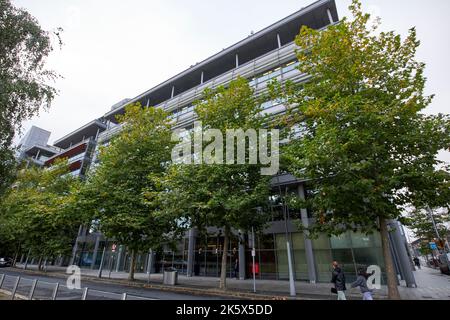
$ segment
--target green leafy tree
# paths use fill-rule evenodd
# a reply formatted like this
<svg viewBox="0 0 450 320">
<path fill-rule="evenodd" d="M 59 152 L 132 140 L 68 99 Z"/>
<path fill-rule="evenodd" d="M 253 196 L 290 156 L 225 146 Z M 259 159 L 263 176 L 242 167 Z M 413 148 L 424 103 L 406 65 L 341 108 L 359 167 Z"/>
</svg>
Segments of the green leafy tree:
<svg viewBox="0 0 450 320">
<path fill-rule="evenodd" d="M 82 222 L 78 216 L 72 214 L 72 209 L 75 203 L 74 194 L 79 188 L 79 181 L 68 173 L 68 165 L 66 161 L 57 161 L 50 169 L 35 167 L 20 169 L 12 187 L 4 195 L 0 212 L 2 219 L 2 226 L 0 230 L 5 238 L 17 248 L 16 255 L 20 249 L 30 250 L 33 255 L 39 257 L 39 268 L 43 257 L 47 258 L 70 254 L 71 245 L 76 234 L 78 227 Z"/>
<path fill-rule="evenodd" d="M 11 181 L 11 173 L 13 152 L 11 144 L 16 132 L 21 126 L 22 122 L 36 115 L 43 106 L 49 106 L 57 91 L 47 83 L 53 81 L 57 76 L 54 72 L 45 68 L 46 59 L 53 49 L 51 41 L 51 34 L 43 30 L 36 19 L 25 10 L 14 7 L 9 0 L 0 0 L 0 191 L 8 186 Z M 53 33 L 59 38 L 60 29 Z"/>
<path fill-rule="evenodd" d="M 444 189 L 449 177 L 448 171 L 435 169 L 446 165 L 436 158 L 438 151 L 449 148 L 450 137 L 449 115 L 425 115 L 421 112 L 431 101 L 432 97 L 424 94 L 425 81 L 424 72 L 425 65 L 414 58 L 419 44 L 413 27 L 404 40 L 393 32 L 378 32 L 379 20 L 372 27 L 368 27 L 369 15 L 362 12 L 360 2 L 355 0 L 350 7 L 354 19 L 350 21 L 345 18 L 339 23 L 319 32 L 303 26 L 297 38 L 299 70 L 311 76 L 309 80 L 302 84 L 287 83 L 286 85 L 272 84 L 273 95 L 283 95 L 289 110 L 283 119 L 287 125 L 297 125 L 302 129 L 300 137 L 293 137 L 284 152 L 290 171 L 299 176 L 310 179 L 313 191 L 306 204 L 312 209 L 316 222 L 310 229 L 311 234 L 322 232 L 337 234 L 350 230 L 358 230 L 368 233 L 379 230 L 381 234 L 382 247 L 390 299 L 399 299 L 396 276 L 389 246 L 387 220 L 401 218 L 403 209 L 418 202 L 427 202 Z M 449 198 L 442 196 L 440 205 L 448 204 Z"/>
<path fill-rule="evenodd" d="M 416 209 L 410 213 L 405 220 L 405 224 L 412 230 L 415 237 L 419 239 L 425 240 L 429 242 L 437 238 L 436 229 L 440 237 L 440 239 L 445 239 L 450 235 L 450 231 L 446 224 L 450 223 L 450 216 L 447 211 L 443 210 L 433 210 L 433 217 L 431 217 L 429 212 L 425 209 Z M 432 218 L 434 220 L 436 227 L 435 229 Z"/>
<path fill-rule="evenodd" d="M 173 164 L 164 182 L 168 191 L 164 196 L 164 203 L 168 211 L 176 211 L 180 214 L 184 214 L 191 226 L 196 227 L 204 234 L 206 227 L 216 227 L 223 230 L 224 240 L 221 264 L 220 288 L 226 289 L 226 277 L 229 240 L 233 229 L 245 232 L 253 227 L 257 230 L 264 226 L 267 221 L 267 215 L 257 207 L 264 207 L 268 202 L 270 176 L 260 175 L 261 164 L 249 164 L 249 148 L 246 148 L 245 164 L 234 164 L 206 163 L 204 154 L 202 164 Z M 224 138 L 226 134 L 226 129 L 258 129 L 263 128 L 267 119 L 262 115 L 259 101 L 245 79 L 239 78 L 230 83 L 228 88 L 222 87 L 204 92 L 203 100 L 198 102 L 195 107 L 195 111 L 198 116 L 198 120 L 202 121 L 203 131 L 210 129 L 219 129 Z M 226 154 L 228 146 L 223 146 L 223 154 L 212 152 L 211 155 L 219 158 Z M 210 142 L 214 142 L 217 136 L 204 143 L 202 151 L 206 151 Z M 236 150 L 236 138 L 231 146 Z"/>
<path fill-rule="evenodd" d="M 88 178 L 85 195 L 96 193 L 93 204 L 84 197 L 80 197 L 86 207 L 95 214 L 92 218 L 99 220 L 99 228 L 107 236 L 128 247 L 131 252 L 131 263 L 129 279 L 133 281 L 136 256 L 139 251 L 157 247 L 160 243 L 165 242 L 169 243 L 177 239 L 182 229 L 176 215 L 163 213 L 158 194 L 164 190 L 159 180 L 166 170 L 170 160 L 172 147 L 171 136 L 171 128 L 167 115 L 161 108 L 143 108 L 139 105 L 131 105 L 126 107 L 125 115 L 119 117 L 120 122 L 124 123 L 124 127 L 120 134 L 113 139 L 108 146 L 101 149 L 99 157 L 101 163 L 94 170 L 93 174 Z"/>
</svg>

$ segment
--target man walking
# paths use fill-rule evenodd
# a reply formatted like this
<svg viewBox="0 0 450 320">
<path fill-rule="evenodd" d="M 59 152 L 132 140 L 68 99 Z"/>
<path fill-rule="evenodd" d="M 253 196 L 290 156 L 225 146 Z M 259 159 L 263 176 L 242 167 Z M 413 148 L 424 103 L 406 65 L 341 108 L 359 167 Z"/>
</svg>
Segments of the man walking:
<svg viewBox="0 0 450 320">
<path fill-rule="evenodd" d="M 413 258 L 413 259 L 415 266 L 419 268 L 420 270 L 421 268 L 421 266 L 419 258 L 417 256 Z"/>
<path fill-rule="evenodd" d="M 336 291 L 337 291 L 337 299 L 340 300 L 346 300 L 345 292 L 346 288 L 345 283 L 345 277 L 344 273 L 340 267 L 339 266 L 337 261 L 333 261 L 332 265 L 333 269 L 331 282 L 334 283 Z"/>
</svg>

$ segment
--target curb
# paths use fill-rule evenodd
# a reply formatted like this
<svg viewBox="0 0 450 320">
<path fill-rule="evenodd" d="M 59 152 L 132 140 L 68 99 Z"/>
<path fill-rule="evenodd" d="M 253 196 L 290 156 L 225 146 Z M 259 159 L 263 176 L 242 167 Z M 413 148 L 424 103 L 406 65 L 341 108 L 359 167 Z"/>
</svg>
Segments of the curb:
<svg viewBox="0 0 450 320">
<path fill-rule="evenodd" d="M 127 280 L 106 278 L 100 278 L 88 276 L 81 274 L 84 279 L 92 282 L 101 283 L 108 283 L 119 284 L 137 288 L 145 288 L 169 292 L 178 293 L 190 294 L 198 296 L 209 296 L 227 298 L 235 298 L 255 300 L 322 300 L 319 298 L 316 299 L 307 297 L 294 297 L 279 295 L 255 294 L 247 292 L 237 291 L 232 292 L 230 291 L 224 291 L 217 289 L 205 289 L 188 287 L 179 285 L 175 286 L 166 286 L 157 284 L 133 282 Z M 12 268 L 18 271 L 30 274 L 43 275 L 51 277 L 67 277 L 67 274 L 58 272 L 52 272 L 48 273 L 40 271 L 17 268 Z"/>
<path fill-rule="evenodd" d="M 29 300 L 28 297 L 24 296 L 25 295 L 18 294 L 16 293 L 14 297 L 14 300 L 18 299 L 19 300 Z M 12 292 L 7 290 L 1 289 L 0 288 L 0 293 L 2 293 L 6 295 L 11 296 L 11 294 Z"/>
<path fill-rule="evenodd" d="M 89 276 L 81 274 L 84 279 L 92 282 L 101 283 L 106 283 L 119 284 L 137 288 L 144 288 L 169 292 L 194 295 L 199 296 L 206 296 L 228 298 L 232 298 L 254 300 L 326 300 L 323 298 L 329 295 L 324 294 L 308 293 L 308 295 L 317 295 L 317 298 L 298 296 L 294 297 L 283 295 L 254 294 L 250 292 L 236 291 L 225 291 L 214 288 L 209 289 L 203 288 L 194 288 L 180 285 L 174 286 L 167 286 L 153 283 L 142 283 L 139 279 L 137 282 L 133 282 L 123 279 L 101 278 Z M 67 277 L 67 274 L 58 272 L 52 272 L 48 273 L 34 270 L 24 270 L 20 268 L 12 268 L 26 273 L 42 275 L 52 277 Z M 346 294 L 347 298 L 361 299 L 361 295 L 357 294 Z M 377 300 L 387 300 L 387 297 L 374 295 Z"/>
</svg>

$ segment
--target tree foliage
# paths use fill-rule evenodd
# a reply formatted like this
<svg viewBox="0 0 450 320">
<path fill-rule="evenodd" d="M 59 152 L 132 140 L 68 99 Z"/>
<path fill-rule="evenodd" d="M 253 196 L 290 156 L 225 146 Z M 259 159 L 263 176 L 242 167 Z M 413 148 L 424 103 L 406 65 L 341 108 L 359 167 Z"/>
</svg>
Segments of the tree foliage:
<svg viewBox="0 0 450 320">
<path fill-rule="evenodd" d="M 206 164 L 173 164 L 165 181 L 168 191 L 164 196 L 167 210 L 176 210 L 184 214 L 191 225 L 203 230 L 207 227 L 216 227 L 222 230 L 224 235 L 224 249 L 222 255 L 221 280 L 220 284 L 221 288 L 226 288 L 226 276 L 229 238 L 232 234 L 232 229 L 236 230 L 247 231 L 253 227 L 257 230 L 264 226 L 267 221 L 267 216 L 262 212 L 258 212 L 256 208 L 266 206 L 268 199 L 270 177 L 261 175 L 261 164 L 250 164 L 222 164 L 218 163 Z M 195 111 L 203 126 L 204 131 L 208 129 L 219 129 L 224 137 L 226 129 L 258 129 L 263 128 L 266 119 L 261 113 L 260 104 L 245 79 L 239 78 L 230 83 L 229 88 L 219 87 L 214 90 L 206 90 L 202 100 L 196 104 Z M 203 152 L 209 143 L 204 143 Z M 235 140 L 232 148 L 236 148 Z M 226 145 L 223 150 L 226 154 Z M 248 161 L 248 151 L 246 155 Z"/>
<path fill-rule="evenodd" d="M 109 145 L 102 148 L 99 155 L 100 163 L 94 170 L 89 178 L 85 187 L 87 197 L 80 196 L 79 201 L 84 201 L 84 206 L 94 213 L 93 219 L 99 219 L 99 228 L 108 238 L 112 238 L 132 251 L 132 266 L 130 270 L 130 279 L 134 279 L 134 262 L 137 252 L 157 247 L 162 243 L 174 241 L 180 233 L 180 227 L 176 216 L 170 213 L 162 213 L 159 195 L 163 190 L 160 180 L 166 170 L 170 160 L 171 150 L 171 127 L 166 113 L 158 108 L 143 108 L 139 105 L 131 105 L 126 107 L 126 114 L 119 119 L 124 126 L 122 131 L 117 136 L 113 138 Z"/>
<path fill-rule="evenodd" d="M 67 162 L 58 160 L 50 170 L 37 167 L 26 168 L 19 170 L 13 185 L 2 198 L 0 211 L 1 219 L 0 236 L 2 240 L 19 249 L 31 250 L 33 255 L 41 257 L 53 257 L 70 254 L 73 242 L 76 236 L 79 225 L 83 222 L 79 217 L 73 215 L 73 209 L 75 205 L 75 196 L 80 184 L 78 180 L 69 174 Z"/>
<path fill-rule="evenodd" d="M 432 241 L 437 238 L 437 236 L 432 219 L 433 218 L 438 232 L 441 239 L 445 239 L 450 235 L 450 231 L 448 226 L 447 226 L 450 222 L 450 217 L 449 213 L 444 210 L 434 210 L 433 217 L 431 217 L 429 212 L 424 208 L 414 209 L 411 213 L 409 213 L 405 222 L 412 231 L 415 237 L 427 241 Z"/>
<path fill-rule="evenodd" d="M 417 39 L 415 28 L 410 29 L 405 40 L 393 32 L 378 32 L 379 21 L 368 27 L 369 15 L 362 12 L 360 2 L 355 0 L 350 7 L 353 17 L 352 21 L 346 19 L 321 31 L 303 27 L 295 42 L 298 46 L 299 70 L 311 76 L 307 82 L 299 85 L 289 83 L 284 86 L 277 84 L 272 85 L 273 93 L 283 93 L 289 106 L 285 121 L 289 124 L 299 124 L 303 130 L 300 138 L 293 138 L 285 151 L 291 172 L 311 180 L 313 192 L 307 202 L 317 220 L 309 231 L 337 234 L 354 229 L 370 232 L 381 229 L 384 255 L 391 297 L 398 298 L 398 293 L 394 287 L 396 281 L 385 231 L 386 220 L 400 218 L 406 206 L 430 201 L 448 185 L 449 171 L 435 169 L 446 165 L 437 159 L 438 150 L 450 148 L 450 124 L 448 115 L 426 115 L 420 112 L 431 103 L 432 97 L 424 95 L 425 81 L 424 72 L 425 64 L 416 60 L 415 55 L 420 43 Z M 441 205 L 448 202 L 450 198 L 440 197 Z"/>
<path fill-rule="evenodd" d="M 9 181 L 9 173 L 12 165 L 11 160 L 13 153 L 11 149 L 11 144 L 15 134 L 21 126 L 22 122 L 36 115 L 43 106 L 49 106 L 57 91 L 47 83 L 56 79 L 57 74 L 45 67 L 46 59 L 53 49 L 51 41 L 51 34 L 41 28 L 37 20 L 26 11 L 13 6 L 9 0 L 0 0 L 0 189 L 6 187 Z M 54 34 L 59 38 L 60 29 Z"/>
</svg>

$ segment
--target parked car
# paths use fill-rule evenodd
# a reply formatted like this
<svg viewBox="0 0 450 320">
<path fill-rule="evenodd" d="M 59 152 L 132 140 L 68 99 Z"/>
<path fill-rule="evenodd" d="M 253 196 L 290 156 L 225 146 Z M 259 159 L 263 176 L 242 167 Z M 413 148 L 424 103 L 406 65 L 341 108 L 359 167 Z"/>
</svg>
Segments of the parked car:
<svg viewBox="0 0 450 320">
<path fill-rule="evenodd" d="M 4 257 L 1 257 L 0 260 L 0 267 L 10 267 L 12 264 L 12 259 Z"/>
<path fill-rule="evenodd" d="M 443 253 L 445 254 L 441 254 L 438 258 L 440 271 L 444 274 L 450 275 L 450 253 Z"/>
</svg>

